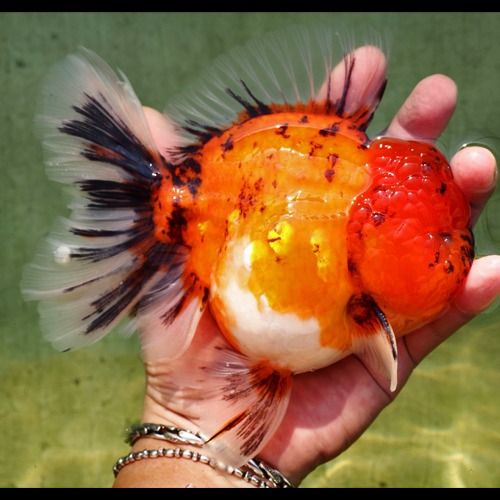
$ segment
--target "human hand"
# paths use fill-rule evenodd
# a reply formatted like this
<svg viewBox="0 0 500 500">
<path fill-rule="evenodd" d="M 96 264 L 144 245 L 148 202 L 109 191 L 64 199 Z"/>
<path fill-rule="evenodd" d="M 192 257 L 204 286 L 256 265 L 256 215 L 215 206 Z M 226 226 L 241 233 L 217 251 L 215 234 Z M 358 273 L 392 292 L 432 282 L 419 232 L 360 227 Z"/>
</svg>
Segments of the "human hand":
<svg viewBox="0 0 500 500">
<path fill-rule="evenodd" d="M 384 407 L 391 403 L 403 387 L 417 364 L 441 343 L 488 306 L 500 293 L 500 256 L 493 255 L 476 259 L 462 288 L 443 316 L 398 340 L 398 390 L 391 393 L 385 382 L 353 354 L 326 368 L 295 376 L 289 406 L 279 429 L 258 456 L 279 470 L 296 486 L 317 466 L 337 456 L 350 446 L 369 426 Z M 457 92 L 454 82 L 442 75 L 433 75 L 420 82 L 403 105 L 383 135 L 407 139 L 436 140 L 444 130 L 455 108 Z M 466 147 L 455 154 L 450 162 L 456 181 L 469 200 L 475 223 L 496 185 L 497 173 L 495 158 L 487 149 L 479 147 Z M 180 415 L 165 407 L 161 396 L 163 383 L 160 362 L 146 362 L 147 382 L 143 421 L 165 423 L 185 424 L 189 429 L 189 415 Z M 148 123 L 158 149 L 166 156 L 176 140 L 173 128 L 164 115 L 146 107 Z M 362 48 L 357 51 L 357 68 L 363 68 L 364 73 L 354 73 L 353 86 L 368 72 L 375 81 L 385 75 L 385 61 L 381 52 Z M 195 337 L 202 334 L 207 338 L 221 334 L 207 310 L 200 323 Z M 334 83 L 343 81 L 343 65 L 338 65 L 333 74 L 333 92 L 343 87 Z M 171 479 L 166 477 L 164 485 L 172 485 Z M 142 468 L 152 466 L 146 462 L 140 464 Z M 203 472 L 191 470 L 191 475 Z M 157 462 L 152 467 L 161 467 Z"/>
<path fill-rule="evenodd" d="M 341 454 L 364 432 L 386 406 L 391 403 L 404 386 L 414 369 L 428 354 L 465 324 L 490 305 L 500 292 L 500 256 L 492 255 L 475 260 L 464 286 L 443 316 L 411 333 L 398 339 L 398 390 L 390 393 L 386 383 L 373 374 L 356 356 L 352 355 L 324 369 L 296 376 L 287 413 L 278 431 L 260 455 L 275 466 L 297 484 L 319 465 Z M 442 75 L 432 75 L 420 82 L 397 113 L 384 135 L 407 139 L 419 139 L 436 140 L 444 130 L 455 108 L 458 91 L 453 81 Z M 495 158 L 489 150 L 479 147 L 466 147 L 457 152 L 450 162 L 456 181 L 470 201 L 473 224 L 477 220 L 489 197 L 495 189 L 497 178 L 497 168 Z"/>
</svg>

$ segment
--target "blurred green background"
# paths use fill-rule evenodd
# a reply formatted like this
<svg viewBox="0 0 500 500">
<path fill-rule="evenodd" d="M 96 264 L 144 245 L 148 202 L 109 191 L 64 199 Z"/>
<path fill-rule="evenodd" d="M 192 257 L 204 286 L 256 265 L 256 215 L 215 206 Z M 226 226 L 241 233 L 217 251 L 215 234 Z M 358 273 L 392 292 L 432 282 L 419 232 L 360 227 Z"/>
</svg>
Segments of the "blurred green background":
<svg viewBox="0 0 500 500">
<path fill-rule="evenodd" d="M 420 78 L 439 71 L 453 78 L 459 86 L 459 106 L 439 145 L 449 155 L 464 141 L 478 140 L 494 147 L 496 143 L 484 137 L 500 135 L 500 13 L 319 13 L 50 13 L 6 13 L 0 13 L 0 149 L 1 153 L 0 230 L 1 295 L 0 300 L 0 424 L 1 428 L 0 487 L 108 487 L 113 483 L 112 463 L 130 448 L 122 441 L 124 428 L 140 417 L 144 381 L 137 338 L 125 339 L 113 334 L 94 346 L 67 354 L 58 353 L 41 338 L 35 304 L 22 302 L 19 285 L 23 265 L 33 258 L 36 242 L 47 233 L 55 214 L 66 213 L 60 187 L 45 177 L 41 147 L 33 135 L 33 119 L 41 79 L 50 66 L 80 45 L 93 49 L 111 65 L 124 71 L 144 104 L 160 109 L 216 56 L 251 37 L 293 23 L 321 22 L 367 24 L 390 35 L 392 41 L 387 92 L 370 130 L 382 130 Z M 497 301 L 487 312 L 466 326 L 422 363 L 395 403 L 385 410 L 369 430 L 347 452 L 311 473 L 302 487 L 500 487 L 500 309 Z M 477 228 L 478 251 L 482 254 L 500 252 L 500 192 L 493 197 Z"/>
</svg>

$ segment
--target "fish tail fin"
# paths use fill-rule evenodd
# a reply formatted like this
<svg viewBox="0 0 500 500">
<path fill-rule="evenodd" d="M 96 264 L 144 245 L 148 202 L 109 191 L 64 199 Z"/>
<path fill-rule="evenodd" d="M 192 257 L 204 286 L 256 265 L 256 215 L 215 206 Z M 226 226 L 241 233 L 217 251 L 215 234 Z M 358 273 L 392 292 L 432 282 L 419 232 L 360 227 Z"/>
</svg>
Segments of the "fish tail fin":
<svg viewBox="0 0 500 500">
<path fill-rule="evenodd" d="M 153 200 L 156 192 L 170 179 L 172 167 L 158 151 L 150 134 L 140 101 L 123 75 L 119 78 L 109 66 L 90 50 L 83 49 L 58 63 L 49 73 L 43 90 L 41 112 L 37 120 L 47 154 L 47 172 L 50 178 L 66 185 L 71 193 L 70 217 L 58 219 L 48 237 L 43 242 L 33 262 L 26 266 L 21 287 L 25 298 L 40 301 L 41 326 L 47 338 L 60 350 L 68 350 L 96 342 L 127 317 L 133 317 L 135 326 L 151 324 L 162 334 L 181 323 L 190 327 L 175 333 L 175 340 L 166 343 L 162 355 L 175 355 L 185 349 L 193 333 L 202 310 L 204 291 L 194 276 L 186 281 L 182 273 L 189 253 L 179 240 L 159 238 L 155 229 Z"/>
<path fill-rule="evenodd" d="M 385 315 L 372 297 L 367 294 L 361 294 L 352 297 L 348 306 L 349 315 L 356 325 L 353 336 L 352 345 L 353 352 L 371 369 L 376 373 L 386 377 L 389 381 L 391 393 L 397 389 L 397 377 L 398 357 L 396 339 L 395 335 Z"/>
<path fill-rule="evenodd" d="M 182 356 L 161 364 L 164 403 L 170 410 L 189 417 L 199 434 L 205 441 L 203 447 L 207 454 L 222 466 L 240 467 L 258 454 L 276 431 L 282 420 L 288 406 L 292 379 L 292 373 L 276 370 L 267 363 L 251 361 L 232 347 L 218 331 L 215 326 L 211 327 L 200 328 L 187 351 Z"/>
</svg>

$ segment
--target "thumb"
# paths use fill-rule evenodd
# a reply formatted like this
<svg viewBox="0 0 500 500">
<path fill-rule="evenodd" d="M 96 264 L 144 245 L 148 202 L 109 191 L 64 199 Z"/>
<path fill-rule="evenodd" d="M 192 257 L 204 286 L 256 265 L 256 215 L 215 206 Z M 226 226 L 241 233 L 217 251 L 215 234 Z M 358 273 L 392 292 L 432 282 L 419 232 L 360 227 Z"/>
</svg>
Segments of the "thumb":
<svg viewBox="0 0 500 500">
<path fill-rule="evenodd" d="M 177 132 L 174 123 L 164 114 L 152 108 L 144 106 L 143 109 L 153 140 L 159 151 L 165 159 L 169 160 L 173 149 L 181 145 L 181 139 Z"/>
</svg>

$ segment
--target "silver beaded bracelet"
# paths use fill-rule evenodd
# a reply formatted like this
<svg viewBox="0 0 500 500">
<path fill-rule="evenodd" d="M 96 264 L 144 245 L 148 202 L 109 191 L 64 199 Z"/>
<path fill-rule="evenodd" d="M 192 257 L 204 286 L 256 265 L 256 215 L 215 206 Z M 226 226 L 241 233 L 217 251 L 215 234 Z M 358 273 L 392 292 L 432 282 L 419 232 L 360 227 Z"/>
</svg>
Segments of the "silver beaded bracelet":
<svg viewBox="0 0 500 500">
<path fill-rule="evenodd" d="M 222 469 L 215 460 L 202 453 L 181 448 L 165 448 L 161 447 L 157 449 L 147 449 L 137 452 L 132 452 L 118 460 L 113 468 L 115 478 L 119 471 L 128 464 L 144 459 L 164 457 L 169 458 L 182 458 L 209 465 L 215 469 L 222 470 L 259 488 L 293 488 L 292 484 L 277 470 L 270 467 L 259 459 L 252 459 L 240 468 L 226 467 Z M 134 424 L 127 432 L 126 442 L 133 446 L 140 438 L 149 437 L 167 441 L 177 444 L 187 444 L 202 447 L 205 441 L 199 434 L 181 428 L 159 424 L 146 423 L 142 424 Z"/>
</svg>

